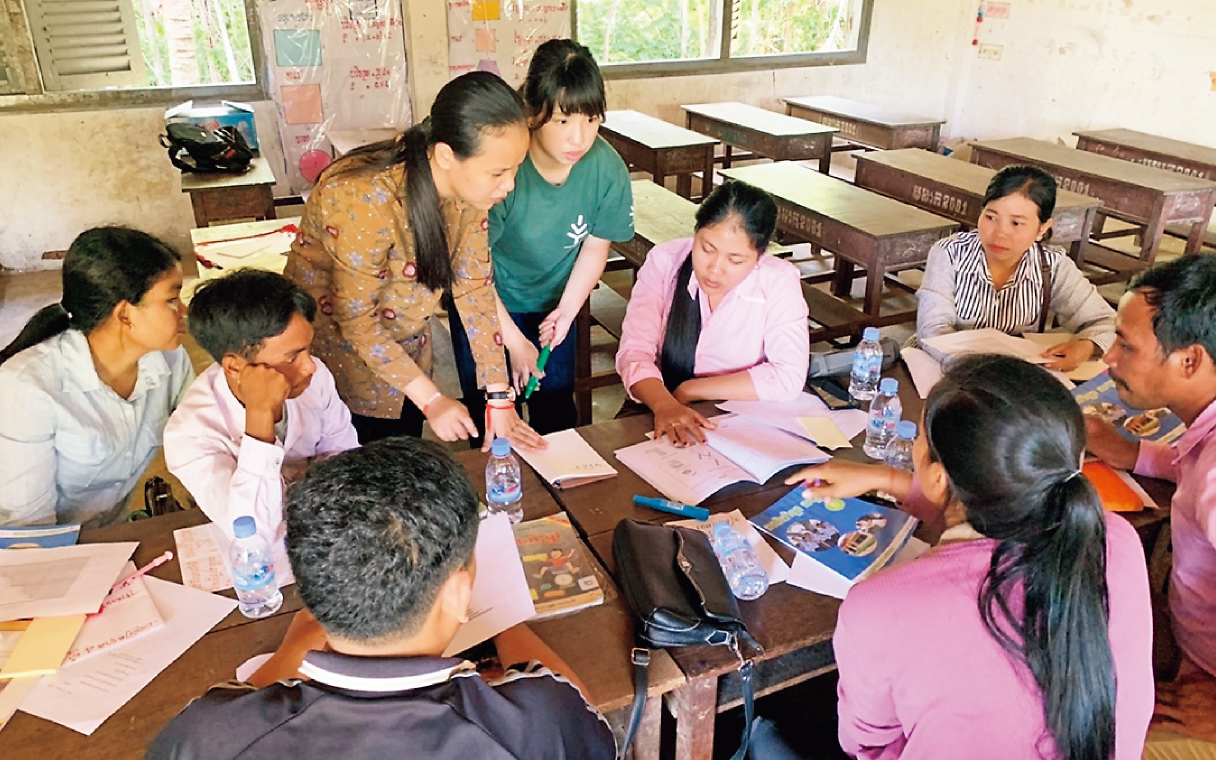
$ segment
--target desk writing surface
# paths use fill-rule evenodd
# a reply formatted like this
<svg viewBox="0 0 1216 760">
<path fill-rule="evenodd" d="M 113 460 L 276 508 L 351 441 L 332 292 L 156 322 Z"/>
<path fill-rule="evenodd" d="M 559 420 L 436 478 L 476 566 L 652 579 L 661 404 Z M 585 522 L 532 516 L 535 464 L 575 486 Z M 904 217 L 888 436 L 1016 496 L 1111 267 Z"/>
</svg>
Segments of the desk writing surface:
<svg viewBox="0 0 1216 760">
<path fill-rule="evenodd" d="M 251 168 L 246 172 L 241 174 L 207 173 L 183 173 L 181 179 L 183 192 L 262 185 L 272 185 L 276 183 L 276 179 L 267 160 L 262 157 L 255 157 L 250 164 Z"/>
<path fill-rule="evenodd" d="M 996 171 L 982 166 L 951 158 L 926 150 L 914 148 L 867 152 L 856 157 L 859 162 L 871 162 L 936 181 L 978 196 L 982 199 Z M 1057 189 L 1056 210 L 1093 207 L 1103 205 L 1099 199 L 1062 189 Z"/>
<path fill-rule="evenodd" d="M 821 96 L 788 97 L 782 99 L 785 103 L 813 110 L 817 110 L 847 118 L 883 126 L 902 126 L 946 123 L 944 119 L 938 119 L 900 112 L 836 96 L 825 95 Z"/>
<path fill-rule="evenodd" d="M 40 760 L 81 760 L 85 758 L 103 758 L 107 760 L 139 760 L 156 734 L 192 700 L 214 685 L 234 679 L 236 667 L 255 655 L 272 651 L 278 646 L 291 620 L 292 615 L 279 614 L 245 625 L 213 629 L 152 680 L 148 685 L 110 717 L 90 737 L 19 711 L 0 733 L 0 758 L 36 757 Z"/>
<path fill-rule="evenodd" d="M 779 136 L 794 136 L 824 134 L 831 134 L 837 132 L 836 128 L 737 102 L 724 102 L 687 105 L 680 106 L 685 111 L 747 128 L 759 132 Z"/>
<path fill-rule="evenodd" d="M 694 234 L 695 218 L 697 204 L 649 180 L 638 179 L 631 182 L 633 198 L 635 234 L 642 236 L 652 246 L 675 239 L 688 237 Z"/>
<path fill-rule="evenodd" d="M 1112 129 L 1108 130 L 1075 132 L 1076 136 L 1109 143 L 1126 146 L 1148 153 L 1155 153 L 1165 156 L 1175 157 L 1189 161 L 1216 166 L 1216 148 L 1185 142 L 1128 129 Z"/>
<path fill-rule="evenodd" d="M 720 170 L 723 175 L 753 184 L 792 204 L 812 211 L 876 237 L 881 237 L 934 228 L 957 229 L 957 224 L 953 221 L 863 189 L 792 162 L 778 162 Z"/>
<path fill-rule="evenodd" d="M 607 111 L 602 127 L 609 131 L 642 144 L 650 149 L 661 149 L 691 146 L 716 145 L 719 141 L 654 117 L 631 110 Z"/>
<path fill-rule="evenodd" d="M 975 148 L 1022 158 L 1032 163 L 1039 163 L 1066 168 L 1079 172 L 1141 187 L 1164 193 L 1172 193 L 1197 190 L 1204 191 L 1216 189 L 1216 183 L 1094 153 L 1027 138 L 1015 138 L 1002 140 L 971 142 Z"/>
</svg>

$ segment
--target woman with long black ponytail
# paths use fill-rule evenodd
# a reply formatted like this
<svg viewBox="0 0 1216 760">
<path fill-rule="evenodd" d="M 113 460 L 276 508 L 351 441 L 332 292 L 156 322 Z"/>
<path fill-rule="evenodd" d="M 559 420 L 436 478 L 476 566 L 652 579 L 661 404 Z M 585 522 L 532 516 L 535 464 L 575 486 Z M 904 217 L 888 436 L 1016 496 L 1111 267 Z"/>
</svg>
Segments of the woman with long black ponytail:
<svg viewBox="0 0 1216 760">
<path fill-rule="evenodd" d="M 666 242 L 652 248 L 638 274 L 624 318 L 616 366 L 629 397 L 620 415 L 653 412 L 655 437 L 663 436 L 679 447 L 704 439 L 703 429 L 713 429 L 714 423 L 689 406 L 694 401 L 746 399 L 787 400 L 798 396 L 805 383 L 809 361 L 808 314 L 797 267 L 765 253 L 776 227 L 777 204 L 767 192 L 734 180 L 714 189 L 695 212 L 695 236 Z"/>
<path fill-rule="evenodd" d="M 195 375 L 181 341 L 184 310 L 180 302 L 182 279 L 179 254 L 157 238 L 137 230 L 121 227 L 101 227 L 84 231 L 73 240 L 63 261 L 61 301 L 37 312 L 13 342 L 0 353 L 0 525 L 31 525 L 80 522 L 84 527 L 100 527 L 126 519 L 126 502 L 161 445 L 164 425 Z"/>
<path fill-rule="evenodd" d="M 395 139 L 355 149 L 324 171 L 306 204 L 299 234 L 284 272 L 318 301 L 313 352 L 332 370 L 339 394 L 352 411 L 352 421 L 362 443 L 395 435 L 420 436 L 424 420 L 443 441 L 466 439 L 479 433 L 464 405 L 442 394 L 432 380 L 431 319 L 448 291 L 459 308 L 477 366 L 477 385 L 487 393 L 488 445 L 491 438 L 501 435 L 526 448 L 543 447 L 545 442 L 521 421 L 510 398 L 502 336 L 497 318 L 487 236 L 487 211 L 509 193 L 530 141 L 523 103 L 504 81 L 488 72 L 470 72 L 447 83 L 436 96 L 430 116 Z"/>
<path fill-rule="evenodd" d="M 799 473 L 813 496 L 857 494 L 879 486 L 907 499 L 923 498 L 937 507 L 919 513 L 945 518 L 940 544 L 916 561 L 882 572 L 852 588 L 843 605 L 833 642 L 839 671 L 839 737 L 845 750 L 860 757 L 1104 760 L 1140 758 L 1154 700 L 1151 660 L 1151 615 L 1144 555 L 1136 533 L 1122 517 L 1105 513 L 1092 486 L 1079 469 L 1086 439 L 1082 415 L 1068 392 L 1043 369 L 1006 356 L 969 356 L 954 363 L 930 393 L 914 455 L 916 481 L 880 466 L 830 464 Z"/>
</svg>

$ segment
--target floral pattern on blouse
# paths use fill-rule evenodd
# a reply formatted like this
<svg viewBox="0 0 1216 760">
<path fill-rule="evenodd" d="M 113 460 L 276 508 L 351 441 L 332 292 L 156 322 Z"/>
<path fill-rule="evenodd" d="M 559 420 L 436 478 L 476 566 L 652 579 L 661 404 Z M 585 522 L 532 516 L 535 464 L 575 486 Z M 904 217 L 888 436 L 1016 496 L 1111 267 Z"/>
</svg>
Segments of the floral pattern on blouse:
<svg viewBox="0 0 1216 760">
<path fill-rule="evenodd" d="M 353 413 L 369 417 L 398 418 L 407 399 L 403 389 L 420 375 L 432 373 L 431 329 L 429 319 L 439 306 L 443 291 L 432 291 L 418 282 L 414 237 L 396 190 L 404 179 L 404 168 L 397 166 L 379 170 L 363 169 L 325 179 L 315 187 L 306 204 L 299 233 L 288 259 L 285 274 L 319 301 L 312 351 L 332 370 L 339 394 Z M 486 229 L 487 214 L 453 197 L 441 205 L 454 272 L 452 295 L 464 323 L 476 364 L 479 385 L 508 382 L 504 353 L 496 337 L 499 333 Z"/>
</svg>

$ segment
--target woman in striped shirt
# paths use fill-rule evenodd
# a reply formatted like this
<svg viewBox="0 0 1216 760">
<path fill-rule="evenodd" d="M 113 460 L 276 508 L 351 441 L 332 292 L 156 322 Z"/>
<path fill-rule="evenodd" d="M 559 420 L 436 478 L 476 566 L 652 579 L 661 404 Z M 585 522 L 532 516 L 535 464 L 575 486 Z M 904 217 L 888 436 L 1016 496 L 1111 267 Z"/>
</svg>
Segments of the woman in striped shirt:
<svg viewBox="0 0 1216 760">
<path fill-rule="evenodd" d="M 1114 340 L 1114 312 L 1063 250 L 1042 244 L 1050 236 L 1057 184 L 1049 174 L 1034 166 L 1010 166 L 999 171 L 988 186 L 977 230 L 955 234 L 935 244 L 929 254 L 922 286 L 918 292 L 917 339 L 922 345 L 927 338 L 967 329 L 995 328 L 1009 334 L 1044 331 L 1051 311 L 1065 331 L 1076 335 L 1076 339 L 1052 346 L 1043 355 L 1051 360 L 1044 366 L 1066 372 L 1108 349 Z"/>
</svg>

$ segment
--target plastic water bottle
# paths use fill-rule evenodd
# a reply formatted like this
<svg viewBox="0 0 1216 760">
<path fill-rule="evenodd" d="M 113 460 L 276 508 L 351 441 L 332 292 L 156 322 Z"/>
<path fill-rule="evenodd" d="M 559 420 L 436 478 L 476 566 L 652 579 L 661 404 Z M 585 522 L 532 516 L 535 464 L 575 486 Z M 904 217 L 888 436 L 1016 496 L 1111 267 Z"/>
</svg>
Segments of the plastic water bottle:
<svg viewBox="0 0 1216 760">
<path fill-rule="evenodd" d="M 911 420 L 901 420 L 896 427 L 896 435 L 888 444 L 885 451 L 885 463 L 894 469 L 911 472 L 914 468 L 913 455 L 914 442 L 917 435 L 917 423 Z"/>
<path fill-rule="evenodd" d="M 727 522 L 716 522 L 713 527 L 711 543 L 733 594 L 741 600 L 753 600 L 763 595 L 769 586 L 769 577 L 746 539 Z"/>
<path fill-rule="evenodd" d="M 282 606 L 283 598 L 277 583 L 273 559 L 268 544 L 256 531 L 256 524 L 253 517 L 245 516 L 236 519 L 233 524 L 235 538 L 230 547 L 230 562 L 234 586 L 238 600 L 238 607 L 243 615 L 250 618 L 262 618 L 274 613 Z"/>
<path fill-rule="evenodd" d="M 898 395 L 898 380 L 888 377 L 881 380 L 878 394 L 871 400 L 865 443 L 863 449 L 866 455 L 874 459 L 883 460 L 888 442 L 895 436 L 897 424 L 902 417 L 902 405 Z"/>
<path fill-rule="evenodd" d="M 850 396 L 856 401 L 867 401 L 873 399 L 878 388 L 883 358 L 883 351 L 879 342 L 880 338 L 878 327 L 867 327 L 863 332 L 862 342 L 854 350 L 849 389 Z"/>
<path fill-rule="evenodd" d="M 486 466 L 486 490 L 487 508 L 491 513 L 500 512 L 507 514 L 512 523 L 519 523 L 523 518 L 521 472 L 519 461 L 512 452 L 509 439 L 498 437 L 493 440 L 491 447 L 491 456 Z"/>
</svg>

